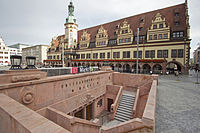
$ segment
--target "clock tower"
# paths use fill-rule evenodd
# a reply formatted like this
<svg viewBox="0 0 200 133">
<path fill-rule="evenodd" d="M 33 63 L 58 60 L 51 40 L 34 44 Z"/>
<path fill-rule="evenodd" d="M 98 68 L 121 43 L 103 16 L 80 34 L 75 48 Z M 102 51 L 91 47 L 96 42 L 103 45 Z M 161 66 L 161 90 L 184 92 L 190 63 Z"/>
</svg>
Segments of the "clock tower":
<svg viewBox="0 0 200 133">
<path fill-rule="evenodd" d="M 72 49 L 77 47 L 77 37 L 78 25 L 76 23 L 76 18 L 74 16 L 74 6 L 72 0 L 68 6 L 68 17 L 66 18 L 65 29 L 65 49 Z"/>
</svg>

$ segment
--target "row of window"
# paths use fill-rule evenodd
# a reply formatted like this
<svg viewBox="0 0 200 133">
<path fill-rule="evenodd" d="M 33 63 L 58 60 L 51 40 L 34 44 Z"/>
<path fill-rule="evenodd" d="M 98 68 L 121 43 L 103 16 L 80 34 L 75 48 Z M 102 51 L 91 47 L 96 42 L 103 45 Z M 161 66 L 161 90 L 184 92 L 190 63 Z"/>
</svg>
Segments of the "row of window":
<svg viewBox="0 0 200 133">
<path fill-rule="evenodd" d="M 171 58 L 183 58 L 183 49 L 174 49 L 172 50 L 171 51 Z M 157 50 L 157 58 L 168 58 L 168 50 Z M 155 50 L 148 50 L 146 51 L 145 52 L 145 58 L 155 58 Z M 123 51 L 123 58 L 130 58 L 130 51 Z M 113 52 L 113 58 L 120 58 L 120 52 Z M 98 53 L 93 53 L 93 59 L 98 59 Z M 100 53 L 100 59 L 105 59 L 105 53 Z M 137 51 L 133 51 L 133 58 L 137 58 Z M 138 58 L 142 58 L 142 51 L 138 51 Z M 89 59 L 91 59 L 91 54 L 87 53 L 89 54 L 86 54 L 86 58 Z M 81 54 L 81 59 L 85 59 L 85 54 Z M 107 57 L 109 60 L 110 56 L 110 52 L 107 53 Z M 79 56 L 78 54 L 77 59 L 80 59 L 80 55 Z"/>
<path fill-rule="evenodd" d="M 122 34 L 124 34 L 128 33 L 128 29 L 124 30 L 122 30 Z"/>
<path fill-rule="evenodd" d="M 0 52 L 0 54 L 8 54 L 8 52 Z"/>
<path fill-rule="evenodd" d="M 58 56 L 55 55 L 53 56 L 48 56 L 48 59 L 61 59 L 59 57 L 61 56 L 57 55 Z"/>
<path fill-rule="evenodd" d="M 163 33 L 165 34 L 157 34 L 149 35 L 149 40 L 156 40 L 163 39 L 167 39 L 169 38 L 168 33 Z M 183 31 L 179 31 L 177 32 L 173 32 L 173 33 L 172 37 L 175 38 L 182 38 L 184 37 L 184 33 Z M 131 38 L 126 38 L 122 39 L 119 39 L 119 43 L 126 43 L 131 42 Z M 146 40 L 146 36 L 145 35 L 141 35 L 140 37 L 139 35 L 139 41 L 141 42 L 145 40 Z M 101 41 L 103 42 L 97 42 L 96 46 L 97 44 L 97 46 L 106 45 L 106 41 Z M 109 40 L 108 43 L 112 45 L 115 44 L 117 44 L 117 41 L 115 40 Z M 87 44 L 81 44 L 80 47 L 87 47 Z M 135 43 L 137 40 L 137 36 L 135 36 L 134 39 Z"/>
<path fill-rule="evenodd" d="M 173 38 L 183 38 L 184 36 L 184 32 L 182 31 L 180 32 L 173 32 Z"/>
<path fill-rule="evenodd" d="M 117 41 L 115 40 L 109 40 L 108 44 L 109 43 L 111 45 L 117 44 Z"/>
<path fill-rule="evenodd" d="M 102 38 L 107 36 L 103 34 L 99 34 L 99 36 L 97 37 Z"/>
<path fill-rule="evenodd" d="M 5 47 L 0 47 L 0 49 L 5 49 Z"/>
<path fill-rule="evenodd" d="M 6 57 L 5 55 L 4 59 L 8 59 L 7 55 Z M 0 56 L 0 59 L 3 59 L 3 56 Z"/>
<path fill-rule="evenodd" d="M 161 28 L 159 29 L 163 28 L 163 24 L 155 25 L 157 24 L 153 25 L 153 29 L 156 29 Z"/>
<path fill-rule="evenodd" d="M 99 46 L 106 45 L 106 41 L 101 41 L 103 42 L 97 42 L 97 46 Z"/>
<path fill-rule="evenodd" d="M 164 39 L 168 39 L 168 33 L 164 33 L 166 34 L 159 34 L 149 35 L 149 40 L 153 40 Z"/>
<path fill-rule="evenodd" d="M 131 38 L 125 38 L 123 39 L 119 39 L 119 43 L 126 43 L 131 42 Z"/>
<path fill-rule="evenodd" d="M 87 44 L 81 44 L 81 47 L 87 47 Z"/>
</svg>

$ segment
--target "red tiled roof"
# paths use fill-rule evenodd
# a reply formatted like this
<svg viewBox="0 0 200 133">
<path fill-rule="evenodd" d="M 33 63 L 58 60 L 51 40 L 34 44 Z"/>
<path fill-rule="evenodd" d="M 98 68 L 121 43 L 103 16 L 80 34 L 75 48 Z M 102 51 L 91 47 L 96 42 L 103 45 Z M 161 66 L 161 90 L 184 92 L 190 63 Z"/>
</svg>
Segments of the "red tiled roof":
<svg viewBox="0 0 200 133">
<path fill-rule="evenodd" d="M 53 40 L 54 45 L 57 47 L 60 45 L 61 38 L 62 40 L 65 36 L 66 35 L 61 35 L 57 37 L 56 40 Z"/>
<path fill-rule="evenodd" d="M 173 31 L 183 31 L 185 32 L 185 36 L 187 36 L 186 33 L 186 26 L 185 7 L 185 3 L 184 3 L 182 4 L 181 4 L 153 11 L 144 13 L 129 17 L 118 20 L 111 22 L 103 24 L 102 25 L 103 26 L 106 31 L 107 29 L 108 37 L 109 39 L 113 39 L 117 37 L 114 34 L 115 30 L 116 32 L 116 27 L 119 23 L 120 24 L 126 19 L 128 23 L 129 23 L 134 35 L 136 35 L 137 28 L 139 28 L 141 19 L 144 19 L 143 31 L 139 33 L 142 35 L 146 35 L 147 31 L 150 27 L 152 23 L 152 20 L 154 20 L 157 13 L 160 13 L 166 20 L 166 24 L 170 26 L 172 32 Z M 84 29 L 78 31 L 78 43 L 80 40 L 81 36 L 83 32 L 83 30 L 86 30 L 90 35 L 90 42 L 91 42 L 95 41 L 95 37 L 97 33 L 97 32 L 101 25 Z M 180 22 L 180 26 L 177 26 L 174 24 L 176 20 Z M 178 11 L 179 13 L 179 17 L 175 17 L 174 14 Z"/>
</svg>

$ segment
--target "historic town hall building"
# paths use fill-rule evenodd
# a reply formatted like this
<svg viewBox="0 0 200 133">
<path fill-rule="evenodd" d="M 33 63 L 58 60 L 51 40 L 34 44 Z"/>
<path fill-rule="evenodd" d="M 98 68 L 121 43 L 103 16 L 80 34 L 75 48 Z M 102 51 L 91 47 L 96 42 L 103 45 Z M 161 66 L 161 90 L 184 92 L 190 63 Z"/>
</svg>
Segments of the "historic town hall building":
<svg viewBox="0 0 200 133">
<path fill-rule="evenodd" d="M 100 25 L 84 29 L 78 31 L 78 25 L 76 24 L 76 20 L 74 16 L 74 7 L 71 1 L 68 10 L 69 10 L 68 17 L 65 24 L 65 35 L 58 36 L 52 40 L 50 48 L 48 52 L 48 58 L 45 62 L 52 65 L 57 66 L 62 64 L 62 49 L 64 46 L 65 66 L 97 66 L 101 67 L 105 62 L 111 66 L 115 70 L 127 72 L 134 72 L 136 68 L 137 46 L 137 28 L 139 28 L 139 72 L 143 73 L 147 73 L 151 71 L 155 73 L 161 72 L 165 73 L 167 71 L 172 72 L 176 69 L 183 73 L 187 73 L 189 65 L 190 51 L 190 30 L 188 10 L 187 0 L 185 2 L 185 3 L 149 12 L 136 15 Z"/>
</svg>

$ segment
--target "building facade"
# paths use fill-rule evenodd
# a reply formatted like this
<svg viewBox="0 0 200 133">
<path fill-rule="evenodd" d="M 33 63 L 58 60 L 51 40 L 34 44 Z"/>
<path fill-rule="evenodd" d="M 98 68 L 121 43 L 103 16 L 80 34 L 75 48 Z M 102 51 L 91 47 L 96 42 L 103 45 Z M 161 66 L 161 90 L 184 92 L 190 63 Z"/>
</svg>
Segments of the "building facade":
<svg viewBox="0 0 200 133">
<path fill-rule="evenodd" d="M 26 57 L 29 56 L 35 56 L 36 58 L 36 65 L 43 64 L 43 61 L 47 59 L 47 51 L 49 46 L 45 45 L 37 45 L 33 46 L 25 48 L 22 49 L 22 61 L 25 65 L 26 61 Z"/>
<path fill-rule="evenodd" d="M 15 48 L 11 48 L 7 46 L 6 45 L 3 40 L 4 39 L 0 38 L 0 66 L 5 66 L 10 65 L 11 61 L 10 63 L 10 56 L 13 55 L 21 55 L 21 51 L 19 49 Z"/>
<path fill-rule="evenodd" d="M 32 46 L 28 44 L 23 44 L 20 43 L 16 44 L 10 45 L 7 47 L 14 48 L 18 49 L 20 54 L 22 55 L 22 49 L 25 48 Z"/>
<path fill-rule="evenodd" d="M 199 68 L 200 70 L 200 46 L 194 51 L 193 56 L 194 61 L 192 62 L 194 62 L 194 66 L 195 68 Z"/>
<path fill-rule="evenodd" d="M 64 47 L 65 65 L 68 66 L 103 66 L 105 62 L 109 63 L 112 68 L 118 71 L 131 72 L 136 72 L 137 46 L 137 30 L 139 27 L 139 49 L 138 53 L 139 63 L 139 72 L 144 73 L 148 73 L 151 71 L 154 73 L 159 73 L 168 71 L 173 73 L 176 69 L 183 73 L 187 73 L 188 71 L 190 55 L 190 30 L 188 10 L 187 0 L 185 2 L 185 3 L 137 15 L 118 20 L 108 23 L 92 27 L 77 31 L 77 25 L 73 15 L 74 9 L 72 1 L 69 6 L 69 15 L 66 20 L 65 29 L 65 35 L 58 36 L 55 40 L 59 40 L 56 45 L 52 45 L 48 53 L 48 58 L 47 62 L 51 63 L 60 62 L 61 64 L 61 58 L 53 58 L 55 52 L 62 54 L 62 47 Z"/>
</svg>

